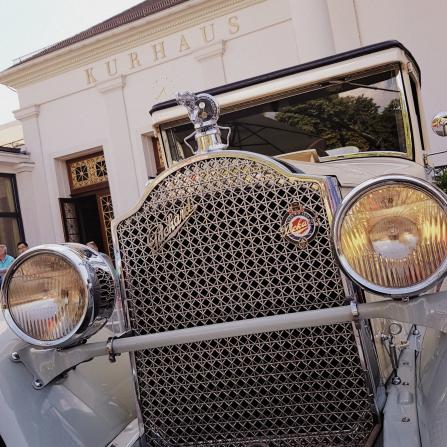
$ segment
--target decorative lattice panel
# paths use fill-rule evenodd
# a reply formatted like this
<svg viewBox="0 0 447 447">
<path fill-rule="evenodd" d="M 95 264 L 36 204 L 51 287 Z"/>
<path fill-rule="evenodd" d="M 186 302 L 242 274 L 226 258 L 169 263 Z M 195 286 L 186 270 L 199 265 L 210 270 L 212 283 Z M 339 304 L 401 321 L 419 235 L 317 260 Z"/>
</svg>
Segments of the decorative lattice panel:
<svg viewBox="0 0 447 447">
<path fill-rule="evenodd" d="M 85 157 L 81 159 L 67 162 L 69 171 L 70 181 L 71 187 L 73 191 L 96 185 L 107 184 L 108 180 L 108 174 L 105 159 L 103 154 L 99 154 L 88 157 Z"/>
</svg>

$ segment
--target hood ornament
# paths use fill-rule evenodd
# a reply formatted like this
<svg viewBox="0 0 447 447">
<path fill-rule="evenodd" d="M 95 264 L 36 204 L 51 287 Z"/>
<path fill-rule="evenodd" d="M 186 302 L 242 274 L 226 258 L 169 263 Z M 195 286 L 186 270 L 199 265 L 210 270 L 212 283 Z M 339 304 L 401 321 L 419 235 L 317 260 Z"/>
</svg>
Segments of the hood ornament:
<svg viewBox="0 0 447 447">
<path fill-rule="evenodd" d="M 218 103 L 214 97 L 205 93 L 196 94 L 188 91 L 181 93 L 177 93 L 176 98 L 177 104 L 185 106 L 190 120 L 194 124 L 195 131 L 184 139 L 185 144 L 189 147 L 194 154 L 217 150 L 223 150 L 228 148 L 231 128 L 218 126 L 217 122 L 220 114 L 220 108 Z M 223 143 L 221 137 L 221 129 L 228 130 L 227 139 L 227 143 Z M 197 149 L 194 148 L 187 142 L 193 135 L 197 143 Z"/>
</svg>

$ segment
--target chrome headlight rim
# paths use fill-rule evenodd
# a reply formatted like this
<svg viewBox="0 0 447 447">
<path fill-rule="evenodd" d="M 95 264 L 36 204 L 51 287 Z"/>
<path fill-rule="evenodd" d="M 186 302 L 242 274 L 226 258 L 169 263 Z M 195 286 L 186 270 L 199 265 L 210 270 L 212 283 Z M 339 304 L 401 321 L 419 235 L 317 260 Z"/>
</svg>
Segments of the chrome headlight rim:
<svg viewBox="0 0 447 447">
<path fill-rule="evenodd" d="M 341 246 L 341 231 L 343 222 L 346 215 L 353 205 L 367 193 L 379 187 L 394 185 L 399 186 L 408 185 L 426 194 L 434 200 L 442 209 L 447 216 L 447 198 L 445 194 L 435 186 L 424 180 L 411 176 L 397 175 L 387 175 L 373 178 L 362 183 L 349 192 L 343 200 L 335 215 L 333 223 L 333 244 L 337 262 L 344 273 L 363 289 L 374 294 L 398 299 L 415 297 L 430 289 L 442 280 L 447 274 L 447 256 L 435 272 L 426 279 L 411 286 L 398 288 L 381 286 L 371 282 L 353 270 L 343 253 Z"/>
<path fill-rule="evenodd" d="M 108 261 L 100 254 L 81 244 L 69 244 L 48 244 L 35 247 L 27 251 L 17 258 L 8 270 L 4 277 L 1 289 L 1 298 L 3 315 L 9 327 L 17 337 L 38 348 L 48 348 L 73 346 L 97 332 L 106 322 L 103 315 L 98 315 L 98 305 L 99 293 L 98 286 L 89 257 L 109 271 L 114 280 L 115 292 L 118 279 L 114 273 Z M 9 308 L 8 293 L 10 283 L 15 273 L 27 260 L 40 255 L 51 255 L 59 257 L 73 267 L 83 284 L 86 298 L 79 320 L 69 333 L 62 337 L 54 340 L 42 340 L 34 338 L 22 330 L 15 320 Z"/>
</svg>

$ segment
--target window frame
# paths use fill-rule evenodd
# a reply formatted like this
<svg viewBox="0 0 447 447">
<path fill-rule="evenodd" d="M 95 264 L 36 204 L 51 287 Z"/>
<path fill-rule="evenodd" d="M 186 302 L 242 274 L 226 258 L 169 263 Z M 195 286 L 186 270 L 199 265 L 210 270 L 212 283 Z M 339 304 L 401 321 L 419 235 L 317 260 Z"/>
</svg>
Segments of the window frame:
<svg viewBox="0 0 447 447">
<path fill-rule="evenodd" d="M 0 177 L 7 178 L 11 180 L 12 189 L 14 204 L 15 212 L 10 212 L 0 211 L 0 218 L 15 218 L 17 222 L 18 228 L 19 230 L 20 240 L 25 240 L 25 237 L 20 205 L 17 183 L 15 174 L 0 173 Z M 8 247 L 9 250 L 15 252 L 16 247 Z"/>
</svg>

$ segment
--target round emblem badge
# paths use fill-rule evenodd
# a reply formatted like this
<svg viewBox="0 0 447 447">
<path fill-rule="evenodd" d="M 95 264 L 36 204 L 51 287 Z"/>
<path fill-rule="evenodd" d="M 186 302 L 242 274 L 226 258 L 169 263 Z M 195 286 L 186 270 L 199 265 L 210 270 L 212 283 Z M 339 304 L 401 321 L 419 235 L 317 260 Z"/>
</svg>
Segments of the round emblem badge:
<svg viewBox="0 0 447 447">
<path fill-rule="evenodd" d="M 297 204 L 293 204 L 289 210 L 287 216 L 284 218 L 282 227 L 284 236 L 291 241 L 297 244 L 302 248 L 307 246 L 308 241 L 311 240 L 315 233 L 317 221 L 314 217 L 302 207 Z"/>
</svg>

